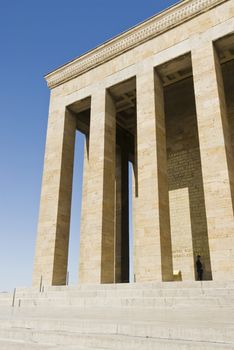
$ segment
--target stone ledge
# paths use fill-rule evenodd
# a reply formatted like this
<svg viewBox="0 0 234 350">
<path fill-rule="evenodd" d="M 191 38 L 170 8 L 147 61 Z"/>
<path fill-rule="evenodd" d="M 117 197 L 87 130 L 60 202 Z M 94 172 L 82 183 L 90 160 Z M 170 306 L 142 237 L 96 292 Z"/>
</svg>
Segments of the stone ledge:
<svg viewBox="0 0 234 350">
<path fill-rule="evenodd" d="M 229 0 L 184 0 L 151 18 L 114 38 L 92 50 L 70 62 L 50 73 L 45 76 L 49 88 L 53 88 L 99 65 L 121 54 L 170 29 L 206 11 L 211 8 Z"/>
</svg>

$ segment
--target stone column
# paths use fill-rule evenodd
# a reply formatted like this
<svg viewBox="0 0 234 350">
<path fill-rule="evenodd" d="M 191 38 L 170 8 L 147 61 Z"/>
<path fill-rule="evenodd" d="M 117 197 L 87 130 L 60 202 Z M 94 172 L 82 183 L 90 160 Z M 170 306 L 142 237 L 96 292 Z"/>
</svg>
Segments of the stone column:
<svg viewBox="0 0 234 350">
<path fill-rule="evenodd" d="M 166 144 L 164 118 L 164 105 L 163 90 L 160 79 L 152 70 L 142 71 L 137 77 L 137 175 L 134 176 L 137 181 L 137 197 L 134 205 L 135 215 L 135 267 L 134 272 L 136 282 L 140 281 L 173 280 L 171 241 L 170 235 L 169 204 L 167 173 Z"/>
<path fill-rule="evenodd" d="M 82 237 L 82 250 L 80 258 L 80 283 L 110 283 L 114 281 L 114 241 L 115 207 L 114 203 L 115 199 L 115 158 L 116 136 L 116 128 L 115 107 L 110 95 L 103 89 L 98 89 L 92 96 L 91 101 L 91 114 L 89 144 L 89 157 L 87 191 L 87 204 L 86 208 L 87 214 L 85 232 L 81 233 Z"/>
<path fill-rule="evenodd" d="M 42 285 L 64 285 L 66 282 L 68 251 L 70 220 L 72 186 L 74 149 L 76 126 L 75 118 L 67 111 L 58 106 L 51 100 L 47 135 L 42 188 L 37 240 L 36 245 L 36 251 L 33 276 L 33 286 L 39 286 L 42 277 Z"/>
<path fill-rule="evenodd" d="M 230 139 L 222 77 L 220 64 L 216 53 L 211 42 L 204 41 L 203 43 L 201 39 L 197 48 L 192 51 L 193 74 L 197 116 L 203 178 L 209 242 L 211 261 L 212 274 L 214 280 L 224 280 L 233 279 L 234 273 L 234 228 L 232 196 L 233 170 L 234 165 Z"/>
</svg>

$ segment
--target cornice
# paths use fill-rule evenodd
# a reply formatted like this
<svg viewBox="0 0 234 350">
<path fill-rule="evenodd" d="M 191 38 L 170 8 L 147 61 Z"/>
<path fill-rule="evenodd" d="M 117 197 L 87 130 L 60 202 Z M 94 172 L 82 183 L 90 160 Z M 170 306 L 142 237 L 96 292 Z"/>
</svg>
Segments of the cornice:
<svg viewBox="0 0 234 350">
<path fill-rule="evenodd" d="M 227 1 L 228 0 L 185 0 L 162 12 L 120 35 L 70 62 L 50 73 L 45 76 L 49 88 L 53 88 L 107 61 L 119 55 L 168 30 L 215 6 Z"/>
</svg>

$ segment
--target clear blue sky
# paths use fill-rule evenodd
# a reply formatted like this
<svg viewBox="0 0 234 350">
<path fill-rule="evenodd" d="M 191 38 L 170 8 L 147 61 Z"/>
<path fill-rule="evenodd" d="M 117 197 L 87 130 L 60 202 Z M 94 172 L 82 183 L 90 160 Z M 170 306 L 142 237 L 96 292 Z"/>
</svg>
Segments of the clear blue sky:
<svg viewBox="0 0 234 350">
<path fill-rule="evenodd" d="M 120 0 L 116 1 L 104 0 L 42 0 L 38 1 L 28 0 L 0 0 L 0 170 L 0 290 L 10 290 L 17 286 L 30 286 L 31 280 L 39 205 L 49 99 L 49 91 L 43 78 L 45 74 L 108 39 L 177 2 L 173 0 L 158 1 L 154 0 Z M 79 156 L 83 137 L 78 137 L 76 144 L 77 149 L 75 163 L 75 193 L 73 197 L 71 232 L 71 241 L 69 265 L 70 277 L 71 282 L 75 283 L 76 279 L 78 251 L 80 206 L 80 187 L 82 176 L 82 160 Z"/>
</svg>

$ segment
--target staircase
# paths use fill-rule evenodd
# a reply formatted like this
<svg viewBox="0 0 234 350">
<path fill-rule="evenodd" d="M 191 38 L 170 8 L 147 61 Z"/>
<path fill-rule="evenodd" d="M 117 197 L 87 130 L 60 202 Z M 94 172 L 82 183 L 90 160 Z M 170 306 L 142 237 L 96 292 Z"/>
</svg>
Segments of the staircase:
<svg viewBox="0 0 234 350">
<path fill-rule="evenodd" d="M 234 349 L 234 282 L 221 282 L 205 281 L 203 282 L 173 282 L 138 284 L 81 285 L 76 287 L 45 287 L 42 293 L 33 288 L 18 288 L 15 295 L 14 306 L 12 306 L 13 294 L 0 293 L 0 350 L 23 349 L 39 349 L 114 350 L 188 350 L 211 350 Z"/>
</svg>

